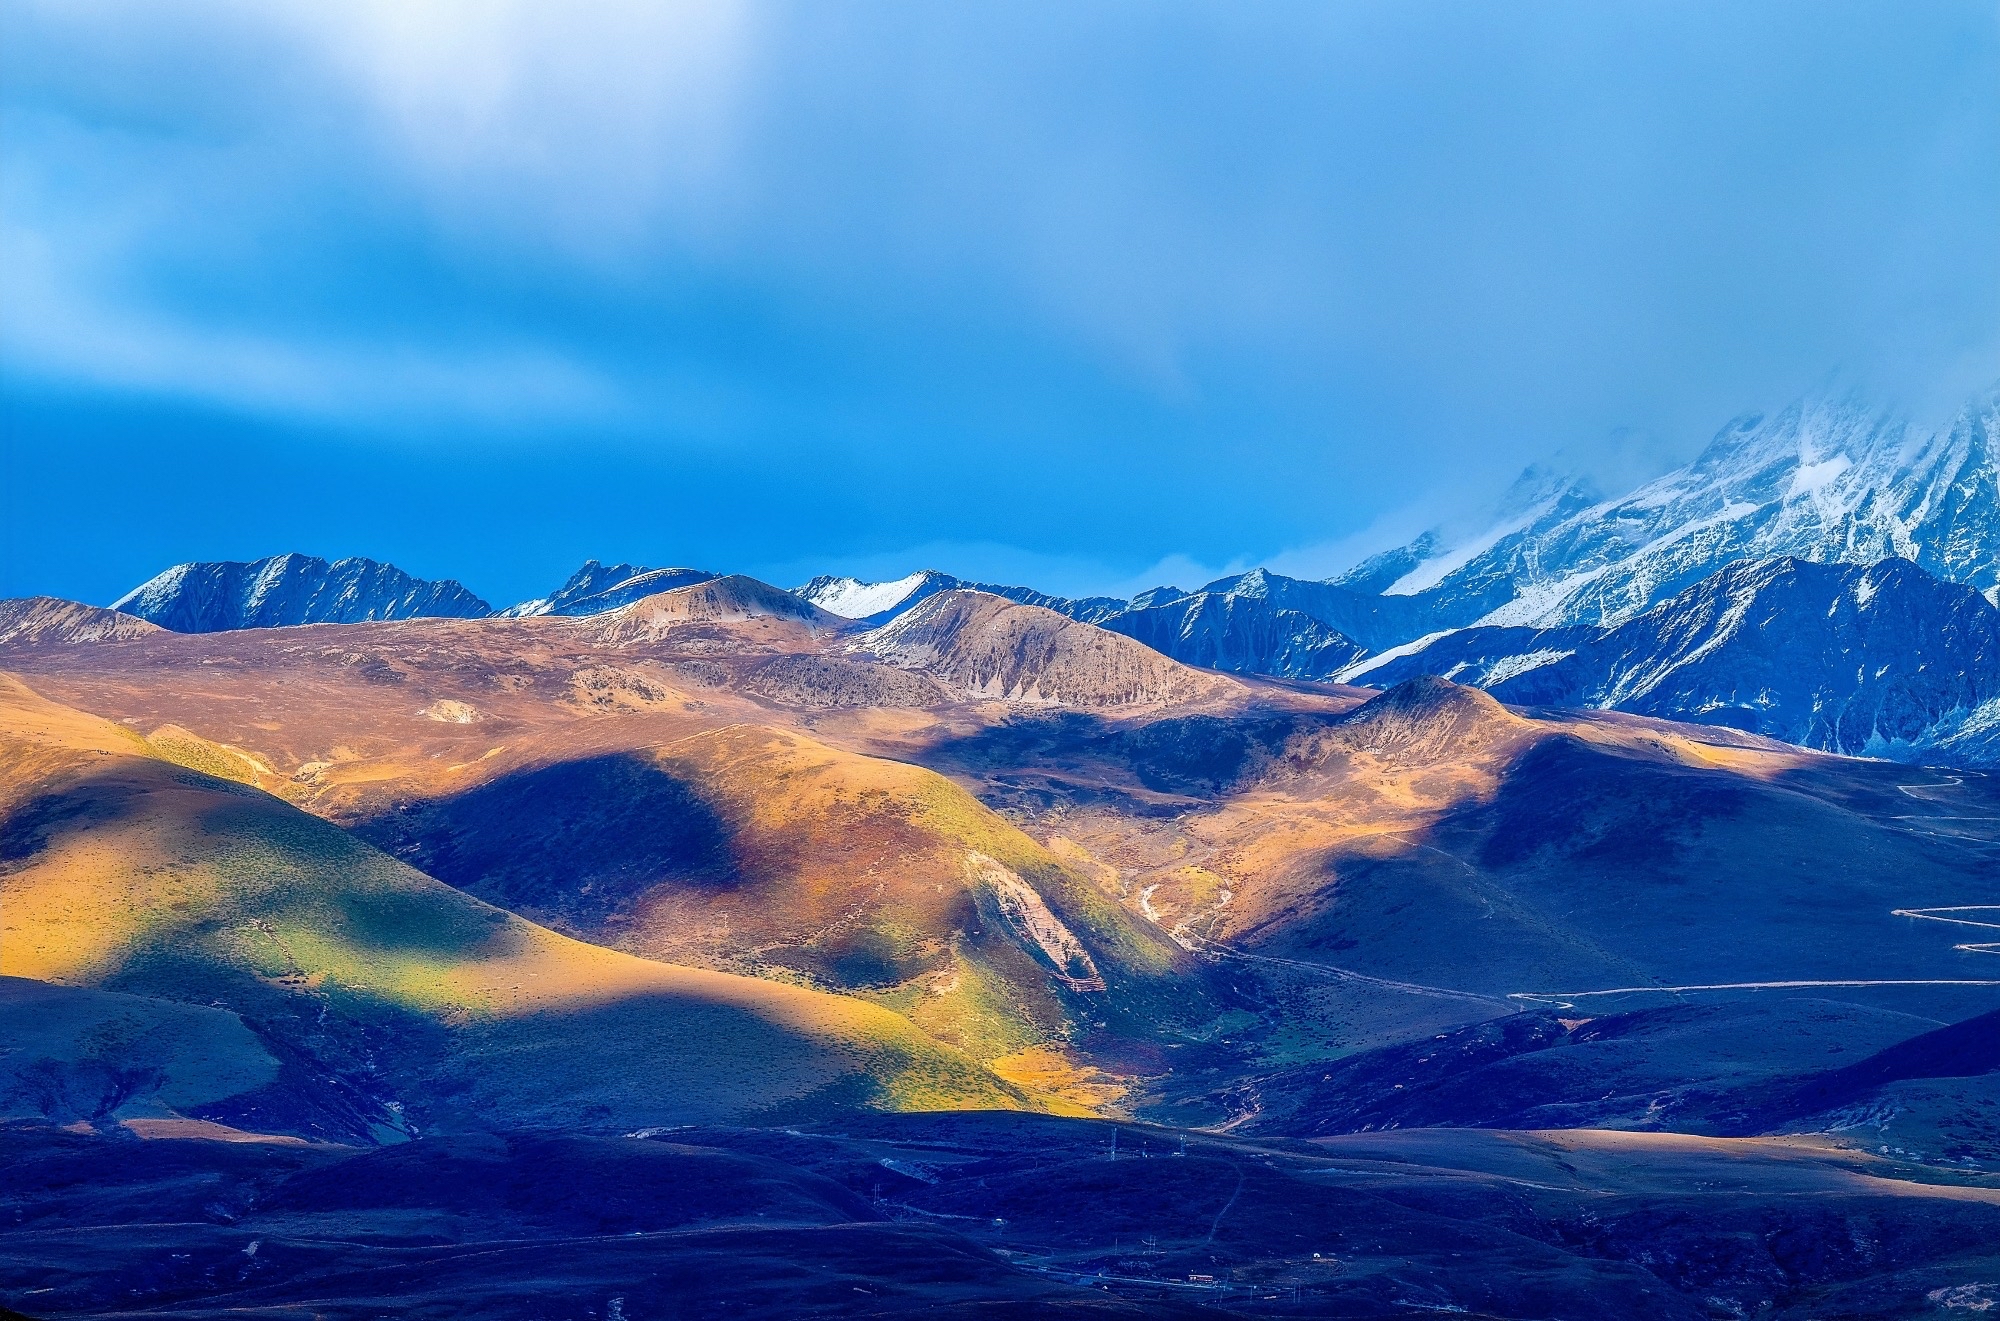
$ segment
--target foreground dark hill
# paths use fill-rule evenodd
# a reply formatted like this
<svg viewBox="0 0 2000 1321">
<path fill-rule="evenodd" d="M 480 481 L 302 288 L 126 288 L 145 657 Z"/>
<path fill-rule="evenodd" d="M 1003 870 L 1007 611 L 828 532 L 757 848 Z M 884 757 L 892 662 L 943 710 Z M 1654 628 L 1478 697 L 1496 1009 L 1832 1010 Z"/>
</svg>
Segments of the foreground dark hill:
<svg viewBox="0 0 2000 1321">
<path fill-rule="evenodd" d="M 1993 1297 L 2000 1191 L 1989 1176 L 1944 1177 L 1904 1161 L 1796 1141 L 1689 1139 L 1668 1134 L 1416 1131 L 1283 1144 L 1098 1122 L 988 1114 L 896 1117 L 763 1131 L 701 1125 L 643 1138 L 534 1134 L 433 1138 L 378 1150 L 0 1129 L 0 1272 L 9 1302 L 48 1317 L 159 1317 L 431 1315 L 517 1321 L 563 1314 L 654 1321 L 685 1317 L 1391 1317 L 1425 1313 L 1541 1321 L 1708 1321 L 1719 1314 L 1782 1318 L 1958 1315 Z"/>
</svg>

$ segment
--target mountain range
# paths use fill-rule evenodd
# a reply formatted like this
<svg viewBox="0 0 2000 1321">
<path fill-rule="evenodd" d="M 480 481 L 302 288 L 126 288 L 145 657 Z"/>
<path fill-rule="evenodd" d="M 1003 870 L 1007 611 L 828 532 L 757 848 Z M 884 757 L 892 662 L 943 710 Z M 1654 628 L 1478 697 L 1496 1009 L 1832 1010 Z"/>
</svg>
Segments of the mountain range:
<svg viewBox="0 0 2000 1321">
<path fill-rule="evenodd" d="M 1529 468 L 1472 532 L 1433 529 L 1328 581 L 1306 581 L 1258 568 L 1190 589 L 1162 585 L 1131 598 L 1066 598 L 1019 586 L 971 581 L 929 569 L 883 583 L 823 575 L 794 590 L 833 619 L 881 629 L 943 594 L 981 592 L 1127 636 L 1166 656 L 1202 668 L 1307 681 L 1388 682 L 1419 673 L 1446 674 L 1526 700 L 1646 712 L 1747 726 L 1824 750 L 1988 764 L 1996 757 L 1988 616 L 2000 594 L 2000 483 L 1993 445 L 1999 388 L 1969 401 L 1946 425 L 1924 429 L 1855 395 L 1824 396 L 1730 423 L 1692 462 L 1617 497 L 1604 498 L 1583 479 L 1546 467 Z M 247 564 L 177 565 L 114 603 L 114 609 L 182 633 L 315 622 L 486 615 L 490 608 L 454 582 L 423 582 L 383 563 L 290 555 Z M 513 617 L 604 614 L 656 593 L 715 579 L 711 571 L 588 562 L 551 594 L 492 613 Z M 1744 620 L 1761 619 L 1753 647 Z M 1813 572 L 1813 565 L 1871 572 Z"/>
<path fill-rule="evenodd" d="M 1617 624 L 1735 560 L 1780 558 L 1865 564 L 1892 557 L 1907 558 L 1939 577 L 1992 593 L 2000 582 L 2000 472 L 1992 439 L 2000 420 L 2000 386 L 1973 398 L 1945 425 L 1924 430 L 1853 395 L 1801 401 L 1771 416 L 1749 415 L 1722 429 L 1694 461 L 1613 499 L 1599 499 L 1586 485 L 1530 470 L 1503 504 L 1502 516 L 1479 535 L 1448 542 L 1435 533 L 1367 561 L 1336 580 L 1342 585 L 1425 600 L 1438 624 L 1553 626 L 1572 623 Z"/>
</svg>

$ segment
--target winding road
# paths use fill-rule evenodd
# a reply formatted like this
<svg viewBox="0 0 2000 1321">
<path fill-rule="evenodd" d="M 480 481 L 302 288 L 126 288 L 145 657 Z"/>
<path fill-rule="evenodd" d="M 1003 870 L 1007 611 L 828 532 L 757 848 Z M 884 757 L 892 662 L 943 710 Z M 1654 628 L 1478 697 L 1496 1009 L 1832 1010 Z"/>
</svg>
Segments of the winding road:
<svg viewBox="0 0 2000 1321">
<path fill-rule="evenodd" d="M 1968 906 L 1895 909 L 1893 915 L 1977 928 L 2000 931 L 2000 922 L 1976 920 L 1944 915 L 1962 913 L 1987 913 L 2000 915 L 2000 905 L 1966 905 Z M 1959 943 L 1953 947 L 1962 951 L 2000 954 L 2000 942 Z"/>
<path fill-rule="evenodd" d="M 1191 933 L 1184 933 L 1184 939 L 1192 941 L 1197 949 L 1217 957 L 1271 965 L 1365 984 L 1414 995 L 1469 1000 L 1491 1005 L 1505 1005 L 1505 999 L 1492 995 L 1381 978 L 1330 965 L 1280 957 L 1255 954 Z"/>
<path fill-rule="evenodd" d="M 1554 993 L 1509 993 L 1508 999 L 1541 1004 L 1560 1009 L 1574 1009 L 1573 1001 L 1587 998 L 1639 994 L 1676 994 L 1692 992 L 1746 990 L 1826 988 L 1864 988 L 1925 986 L 2000 987 L 2000 979 L 1937 979 L 1811 980 L 1802 979 L 1755 982 L 1666 986 L 1640 986 Z"/>
<path fill-rule="evenodd" d="M 1800 979 L 1756 982 L 1670 986 L 1637 986 L 1557 993 L 1510 993 L 1508 999 L 1542 1004 L 1561 1009 L 1575 1008 L 1574 1001 L 1587 998 L 1639 994 L 1671 994 L 1710 991 L 1784 989 L 1900 987 L 1921 986 L 2000 987 L 2000 979 L 1882 979 L 1816 980 Z M 2000 931 L 2000 923 L 1946 915 L 1965 913 L 1987 913 L 2000 915 L 2000 905 L 1970 905 L 1949 907 L 1894 909 L 1890 915 Z M 1958 943 L 1956 950 L 2000 954 L 2000 942 Z"/>
<path fill-rule="evenodd" d="M 1568 992 L 1509 993 L 1508 999 L 1563 1009 L 1575 1008 L 1574 1001 L 1588 998 L 1641 994 L 1673 994 L 1710 991 L 1921 986 L 1997 987 L 2000 979 L 1883 979 L 1817 980 L 1799 979 L 1736 983 L 1671 986 L 1639 986 Z M 1969 905 L 1948 907 L 1894 909 L 1890 915 L 2000 931 L 2000 921 L 1988 921 L 1951 915 L 1977 913 L 2000 915 L 2000 905 Z M 1962 787 L 1964 777 L 1951 776 L 1938 783 L 1895 787 L 1907 796 L 1923 801 L 1935 801 L 1927 793 Z M 1927 814 L 1920 816 L 1896 816 L 1887 819 L 1903 821 L 1996 821 L 1993 816 L 1943 816 Z M 1956 944 L 1954 948 L 1961 951 L 2000 954 L 2000 941 Z"/>
</svg>

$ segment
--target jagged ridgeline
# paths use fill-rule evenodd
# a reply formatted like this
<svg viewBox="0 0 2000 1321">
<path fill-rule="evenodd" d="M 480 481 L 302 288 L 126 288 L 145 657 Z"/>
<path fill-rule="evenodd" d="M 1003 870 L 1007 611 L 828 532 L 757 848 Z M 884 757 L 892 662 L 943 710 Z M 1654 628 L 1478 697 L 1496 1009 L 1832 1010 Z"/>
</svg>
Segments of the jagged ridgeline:
<svg viewBox="0 0 2000 1321">
<path fill-rule="evenodd" d="M 475 618 L 489 614 L 492 607 L 454 581 L 425 582 L 389 565 L 360 557 L 331 562 L 307 555 L 286 554 L 252 562 L 188 563 L 172 567 L 122 596 L 111 608 L 177 632 L 204 633 L 249 628 L 427 617 Z"/>
</svg>

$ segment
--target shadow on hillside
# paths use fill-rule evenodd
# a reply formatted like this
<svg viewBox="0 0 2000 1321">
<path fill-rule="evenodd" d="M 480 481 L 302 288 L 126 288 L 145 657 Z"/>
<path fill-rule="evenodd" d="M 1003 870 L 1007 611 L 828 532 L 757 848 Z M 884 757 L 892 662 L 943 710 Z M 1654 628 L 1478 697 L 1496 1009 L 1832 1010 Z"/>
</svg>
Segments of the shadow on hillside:
<svg viewBox="0 0 2000 1321">
<path fill-rule="evenodd" d="M 1282 713 L 1234 718 L 1205 715 L 1170 716 L 1135 725 L 1084 712 L 1019 713 L 998 724 L 937 742 L 924 753 L 925 764 L 983 775 L 1050 769 L 1112 779 L 1130 777 L 1152 792 L 1208 797 L 1241 786 L 1298 734 L 1337 723 L 1338 717 Z M 1159 809 L 1145 800 L 1121 794 L 1114 782 L 1097 785 L 1098 797 L 1123 799 L 1122 807 L 1143 814 Z"/>
<path fill-rule="evenodd" d="M 1898 908 L 2000 902 L 2000 886 L 1981 841 L 1947 837 L 1880 814 L 1882 794 L 1835 793 L 1802 777 L 1768 781 L 1733 771 L 1614 751 L 1566 735 L 1539 740 L 1506 765 L 1493 792 L 1326 856 L 1316 902 L 1283 914 L 1251 939 L 1313 958 L 1336 952 L 1371 974 L 1500 993 L 1640 984 L 1746 983 L 1790 979 L 1908 979 L 1977 977 L 1944 934 L 1892 916 Z"/>
<path fill-rule="evenodd" d="M 120 778 L 86 778 L 57 791 L 42 793 L 24 801 L 0 818 L 0 866 L 26 863 L 47 849 L 56 836 L 99 828 L 134 814 L 137 789 Z"/>
<path fill-rule="evenodd" d="M 664 881 L 713 888 L 732 886 L 739 876 L 732 828 L 695 788 L 641 752 L 619 752 L 521 770 L 451 797 L 409 805 L 360 821 L 354 833 L 435 877 L 501 906 L 557 914 L 588 924 L 629 907 L 629 901 Z"/>
</svg>

